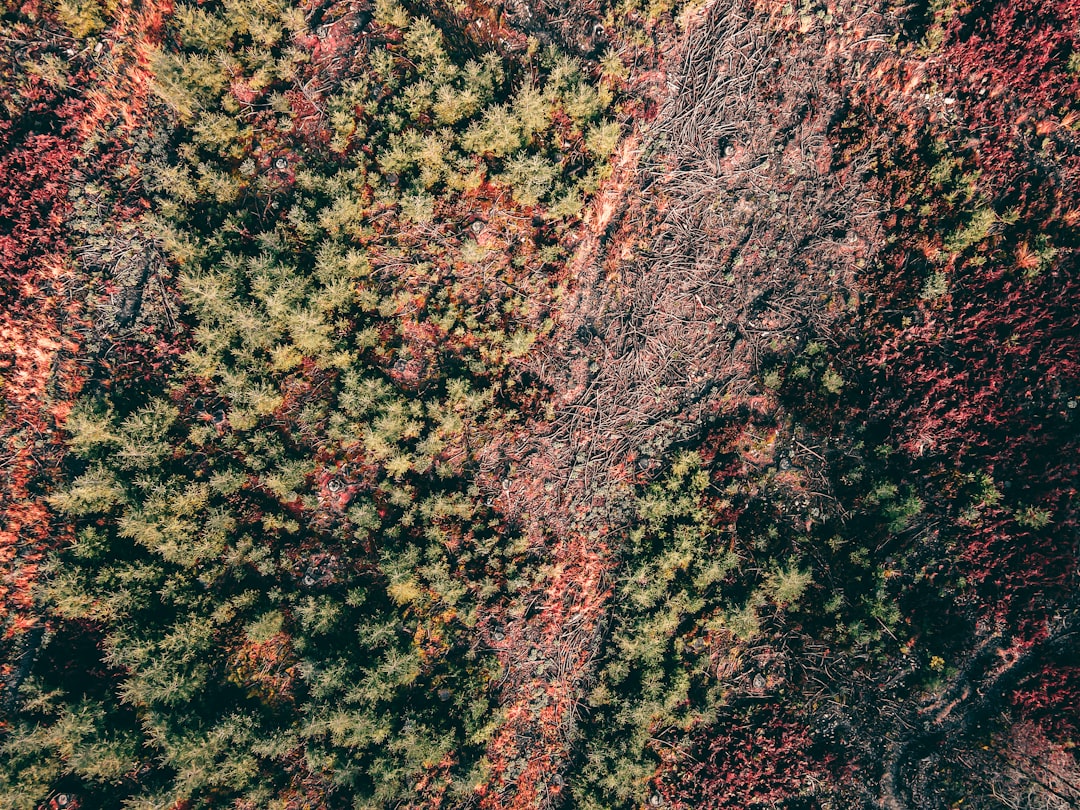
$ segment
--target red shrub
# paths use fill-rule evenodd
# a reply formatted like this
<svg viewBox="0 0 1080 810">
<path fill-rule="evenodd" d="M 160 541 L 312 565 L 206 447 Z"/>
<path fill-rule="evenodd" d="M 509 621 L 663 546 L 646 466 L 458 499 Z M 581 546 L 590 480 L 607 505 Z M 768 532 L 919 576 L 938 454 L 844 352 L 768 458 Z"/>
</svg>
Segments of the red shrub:
<svg viewBox="0 0 1080 810">
<path fill-rule="evenodd" d="M 785 716 L 778 706 L 764 706 L 739 719 L 729 719 L 698 734 L 690 755 L 674 769 L 666 773 L 660 792 L 670 805 L 698 810 L 763 806 L 787 799 L 829 779 L 830 762 L 813 751 L 813 743 L 806 727 L 797 721 Z"/>
</svg>

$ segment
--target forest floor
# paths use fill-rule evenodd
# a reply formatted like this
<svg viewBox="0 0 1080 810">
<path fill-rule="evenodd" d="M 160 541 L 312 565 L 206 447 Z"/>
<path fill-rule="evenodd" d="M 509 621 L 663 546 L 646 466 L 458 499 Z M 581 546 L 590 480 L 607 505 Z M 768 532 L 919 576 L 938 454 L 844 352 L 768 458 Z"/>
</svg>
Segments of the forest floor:
<svg viewBox="0 0 1080 810">
<path fill-rule="evenodd" d="M 926 104 L 932 115 L 946 113 L 948 99 L 923 93 L 919 81 L 928 68 L 913 57 L 900 72 L 910 77 L 906 84 L 881 84 L 880 78 L 897 69 L 891 46 L 900 24 L 885 3 L 831 3 L 828 22 L 748 1 L 710 3 L 685 19 L 685 34 L 669 47 L 651 91 L 658 101 L 656 119 L 640 123 L 620 146 L 612 176 L 594 201 L 570 269 L 571 291 L 561 303 L 555 331 L 528 363 L 553 393 L 553 409 L 532 435 L 510 448 L 494 443 L 486 483 L 499 508 L 522 527 L 547 572 L 500 614 L 485 618 L 498 633 L 491 642 L 506 669 L 502 692 L 509 720 L 491 746 L 496 776 L 487 806 L 519 808 L 554 805 L 559 799 L 604 635 L 611 623 L 613 584 L 620 575 L 620 538 L 628 526 L 631 490 L 649 478 L 670 448 L 695 442 L 711 421 L 743 417 L 747 430 L 781 431 L 789 418 L 776 393 L 761 383 L 764 368 L 788 365 L 813 340 L 839 346 L 846 323 L 875 288 L 861 277 L 885 246 L 880 189 L 869 182 L 873 150 L 838 154 L 831 134 L 856 95 L 875 93 L 882 108 L 901 110 Z M 978 725 L 978 715 L 999 710 L 1005 692 L 1036 659 L 1021 646 L 1005 659 L 1014 663 L 974 677 L 966 669 L 932 698 L 902 696 L 905 708 L 883 712 L 893 722 L 908 723 L 907 714 L 938 715 L 928 729 L 917 722 L 888 749 L 878 796 L 889 808 L 909 807 L 918 777 L 900 773 L 926 756 L 933 741 Z M 829 521 L 845 513 L 829 482 L 836 477 L 812 447 L 790 440 L 747 450 L 743 470 L 769 467 L 787 453 L 787 464 L 808 472 L 801 482 L 776 496 Z M 1066 622 L 1051 632 L 1047 648 L 1067 642 L 1072 624 Z M 863 718 L 868 757 L 879 724 Z M 987 657 L 974 649 L 969 670 Z"/>
<path fill-rule="evenodd" d="M 758 381 L 763 357 L 797 353 L 814 336 L 822 337 L 858 300 L 857 274 L 881 239 L 875 202 L 854 164 L 837 173 L 825 133 L 845 102 L 833 86 L 837 72 L 868 60 L 887 30 L 886 18 L 867 10 L 802 30 L 798 48 L 786 38 L 795 21 L 749 2 L 715 2 L 685 16 L 685 34 L 670 49 L 648 92 L 659 101 L 656 119 L 639 123 L 620 145 L 611 176 L 593 202 L 569 268 L 570 290 L 560 305 L 556 330 L 529 362 L 530 369 L 554 393 L 548 418 L 510 449 L 494 443 L 488 463 L 488 488 L 500 509 L 520 524 L 548 573 L 488 623 L 501 631 L 492 643 L 507 671 L 502 691 L 510 720 L 491 746 L 498 781 L 491 807 L 534 807 L 558 800 L 561 773 L 569 763 L 584 700 L 610 614 L 620 535 L 627 529 L 632 488 L 649 478 L 671 447 L 694 440 L 719 415 L 765 411 L 780 424 L 776 401 Z"/>
<path fill-rule="evenodd" d="M 5 29 L 0 76 L 19 91 L 0 127 L 0 255 L 0 513 L 1 743 L 35 766 L 0 768 L 14 796 L 25 782 L 45 796 L 177 796 L 171 807 L 255 807 L 275 790 L 281 807 L 467 807 L 888 808 L 1066 809 L 1077 805 L 1078 474 L 1080 183 L 1080 1 L 901 5 L 883 0 L 709 0 L 674 17 L 663 2 L 626 20 L 599 2 L 436 3 L 207 4 L 207 8 L 130 0 L 78 35 L 29 3 Z M 81 654 L 95 667 L 84 692 L 60 686 Z M 114 487 L 78 503 L 79 482 L 109 470 Z M 184 98 L 207 104 L 209 125 L 184 119 Z M 214 53 L 217 27 L 249 64 Z M 578 193 L 589 200 L 581 219 L 565 205 Z M 607 126 L 618 141 L 609 152 L 595 144 Z M 179 80 L 154 76 L 167 55 Z M 153 412 L 175 415 L 155 437 Z"/>
</svg>

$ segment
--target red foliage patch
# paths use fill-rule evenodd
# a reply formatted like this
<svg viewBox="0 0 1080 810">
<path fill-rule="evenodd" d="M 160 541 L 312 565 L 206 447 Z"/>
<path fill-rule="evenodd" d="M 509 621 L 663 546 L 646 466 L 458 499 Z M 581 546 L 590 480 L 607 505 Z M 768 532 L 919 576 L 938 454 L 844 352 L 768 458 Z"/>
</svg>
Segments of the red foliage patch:
<svg viewBox="0 0 1080 810">
<path fill-rule="evenodd" d="M 75 361 L 82 344 L 83 279 L 76 278 L 67 223 L 73 209 L 68 194 L 78 175 L 106 176 L 128 162 L 122 132 L 134 129 L 149 95 L 149 53 L 171 3 L 141 4 L 138 14 L 125 4 L 118 5 L 104 37 L 113 49 L 110 56 L 117 70 L 108 82 L 100 82 L 88 52 L 76 52 L 57 21 L 28 6 L 22 10 L 31 17 L 12 22 L 0 50 L 0 75 L 10 96 L 0 112 L 0 372 L 3 376 L 4 408 L 0 417 L 0 452 L 4 453 L 0 507 L 5 526 L 0 535 L 0 565 L 7 574 L 0 583 L 0 632 L 9 637 L 34 624 L 32 589 L 43 553 L 69 539 L 67 527 L 54 525 L 42 498 L 58 477 L 64 450 L 63 423 L 85 380 L 86 367 Z M 67 58 L 70 64 L 63 82 L 48 79 L 48 71 L 25 68 Z M 105 136 L 98 150 L 83 150 L 85 142 Z"/>
<path fill-rule="evenodd" d="M 73 369 L 62 361 L 61 351 L 70 356 L 74 348 L 62 325 L 78 312 L 78 304 L 68 304 L 69 267 L 64 223 L 69 212 L 68 177 L 77 149 L 73 124 L 86 105 L 37 76 L 3 77 L 12 82 L 18 103 L 6 105 L 0 121 L 0 372 L 3 376 L 4 405 L 0 422 L 0 446 L 4 454 L 0 506 L 4 524 L 0 534 L 0 567 L 6 574 L 0 582 L 0 631 L 9 638 L 34 624 L 32 588 L 44 550 L 64 536 L 50 526 L 48 510 L 36 499 L 39 482 L 54 469 L 63 448 L 56 421 L 66 415 L 66 396 L 57 397 L 58 411 L 49 412 L 47 385 L 61 373 Z M 56 47 L 52 42 L 38 42 L 25 57 L 38 58 Z M 74 394 L 78 387 L 69 376 L 66 394 Z"/>
<path fill-rule="evenodd" d="M 1070 55 L 1080 49 L 1080 3 L 996 2 L 976 3 L 944 23 L 942 44 L 932 56 L 881 69 L 895 78 L 867 91 L 861 144 L 876 143 L 881 168 L 877 192 L 894 206 L 884 222 L 894 238 L 882 255 L 882 274 L 871 282 L 876 306 L 866 309 L 844 360 L 861 393 L 849 394 L 847 420 L 885 426 L 891 441 L 907 452 L 912 472 L 938 484 L 924 493 L 944 513 L 962 506 L 952 485 L 958 469 L 991 477 L 1010 509 L 990 512 L 964 528 L 959 554 L 965 579 L 980 588 L 973 597 L 983 612 L 1015 618 L 1041 600 L 1045 606 L 1066 593 L 1075 552 L 1062 541 L 1076 527 L 1075 497 L 1080 450 L 1075 423 L 1080 381 L 1078 245 L 1074 227 L 1080 212 L 1080 164 L 1073 137 L 1080 77 L 1068 67 Z M 1030 509 L 1042 514 L 1032 525 Z"/>
<path fill-rule="evenodd" d="M 730 719 L 700 732 L 697 736 L 690 756 L 675 770 L 667 772 L 658 791 L 670 806 L 707 810 L 771 805 L 820 785 L 829 778 L 831 762 L 813 752 L 813 743 L 805 726 L 786 716 L 778 706 L 765 706 L 737 719 Z"/>
<path fill-rule="evenodd" d="M 1071 742 L 1075 744 L 1080 738 L 1080 717 L 1075 710 L 1080 704 L 1080 664 L 1062 659 L 1049 661 L 1024 681 L 1011 697 L 1011 702 L 1019 712 L 1021 718 L 1036 721 L 1047 731 L 1050 737 L 1063 743 Z"/>
<path fill-rule="evenodd" d="M 1076 51 L 1080 34 L 1080 2 L 1073 0 L 1046 2 L 1039 0 L 976 2 L 967 11 L 956 15 L 945 27 L 945 48 L 930 61 L 928 74 L 956 101 L 966 126 L 980 138 L 975 158 L 992 181 L 1005 181 L 998 191 L 1003 197 L 1054 196 L 1063 178 L 1058 172 L 1047 172 L 1036 156 L 1044 138 L 1072 140 L 1071 133 L 1063 132 L 1072 119 L 1062 121 L 1062 109 L 1074 104 L 1080 90 L 1080 73 L 1067 70 L 1069 56 Z M 1080 154 L 1049 144 L 1053 160 L 1074 176 L 1080 166 Z"/>
</svg>

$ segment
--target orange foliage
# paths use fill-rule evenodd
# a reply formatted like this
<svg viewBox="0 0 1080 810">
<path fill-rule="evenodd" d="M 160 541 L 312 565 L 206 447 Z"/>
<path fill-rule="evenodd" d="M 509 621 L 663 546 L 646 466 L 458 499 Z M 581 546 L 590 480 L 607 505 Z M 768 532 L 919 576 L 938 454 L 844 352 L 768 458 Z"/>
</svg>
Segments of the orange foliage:
<svg viewBox="0 0 1080 810">
<path fill-rule="evenodd" d="M 0 198 L 0 216 L 11 228 L 0 231 L 0 351 L 3 408 L 0 412 L 0 515 L 0 563 L 5 573 L 0 582 L 0 633 L 9 640 L 36 624 L 33 591 L 39 565 L 46 551 L 70 540 L 70 528 L 55 523 L 42 499 L 57 479 L 64 452 L 63 424 L 85 380 L 84 367 L 77 360 L 82 344 L 83 304 L 78 291 L 86 285 L 71 260 L 66 223 L 72 212 L 67 192 L 74 181 L 73 166 L 84 146 L 108 132 L 112 122 L 121 120 L 126 132 L 138 127 L 149 95 L 149 55 L 172 8 L 171 0 L 141 5 L 137 13 L 130 2 L 121 5 L 101 38 L 113 48 L 105 69 L 115 71 L 103 81 L 74 61 L 68 87 L 61 91 L 32 76 L 24 85 L 26 107 L 12 118 L 0 117 L 0 184 L 6 186 Z M 57 35 L 27 28 L 22 58 L 57 47 Z M 101 162 L 114 162 L 121 150 L 108 147 L 94 153 Z M 48 129 L 47 122 L 53 122 L 58 135 L 34 134 Z M 40 16 L 42 10 L 26 8 L 22 11 Z"/>
</svg>

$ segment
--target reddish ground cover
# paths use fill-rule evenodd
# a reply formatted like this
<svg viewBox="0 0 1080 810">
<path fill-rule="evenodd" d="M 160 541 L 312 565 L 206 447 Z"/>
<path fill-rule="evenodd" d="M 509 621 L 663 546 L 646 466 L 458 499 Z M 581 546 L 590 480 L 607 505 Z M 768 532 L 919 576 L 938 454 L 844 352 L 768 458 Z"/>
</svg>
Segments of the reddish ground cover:
<svg viewBox="0 0 1080 810">
<path fill-rule="evenodd" d="M 85 380 L 83 341 L 88 327 L 84 316 L 89 279 L 79 270 L 77 244 L 67 223 L 74 210 L 69 192 L 87 178 L 133 170 L 126 137 L 140 125 L 149 95 L 149 49 L 153 46 L 172 3 L 158 4 L 120 4 L 102 34 L 100 48 L 70 36 L 57 19 L 32 2 L 20 7 L 14 36 L 4 39 L 1 69 L 10 94 L 0 114 L 0 367 L 3 379 L 0 437 L 4 455 L 0 508 L 4 516 L 0 536 L 0 628 L 6 643 L 18 649 L 18 637 L 38 622 L 32 591 L 44 553 L 70 540 L 64 525 L 54 522 L 43 497 L 57 479 L 64 450 L 63 423 Z M 125 217 L 140 209 L 142 202 L 128 193 L 116 214 Z"/>
</svg>

